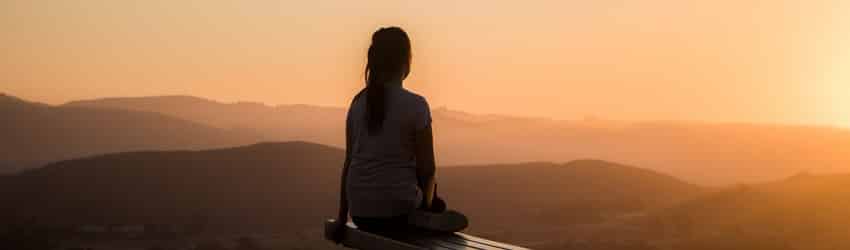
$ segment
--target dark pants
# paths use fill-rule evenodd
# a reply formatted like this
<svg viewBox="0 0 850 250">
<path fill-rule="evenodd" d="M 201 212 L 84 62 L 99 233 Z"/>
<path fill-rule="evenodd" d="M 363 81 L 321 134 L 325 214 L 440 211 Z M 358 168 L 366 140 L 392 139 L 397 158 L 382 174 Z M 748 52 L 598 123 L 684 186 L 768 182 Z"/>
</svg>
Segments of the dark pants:
<svg viewBox="0 0 850 250">
<path fill-rule="evenodd" d="M 408 215 L 399 215 L 401 216 L 389 217 L 385 218 L 371 217 L 364 217 L 352 216 L 352 220 L 357 227 L 361 230 L 368 232 L 376 233 L 381 234 L 386 234 L 391 232 L 406 231 L 413 228 L 408 224 Z"/>
<path fill-rule="evenodd" d="M 402 231 L 415 230 L 415 228 L 408 223 L 408 215 L 403 215 L 392 217 L 366 217 L 352 216 L 352 220 L 358 229 L 369 232 L 384 234 Z M 445 211 L 447 207 L 445 201 L 437 196 L 436 187 L 435 184 L 434 196 L 432 201 L 432 205 L 429 209 L 424 207 L 426 203 L 423 200 L 422 205 L 419 209 L 437 213 Z"/>
</svg>

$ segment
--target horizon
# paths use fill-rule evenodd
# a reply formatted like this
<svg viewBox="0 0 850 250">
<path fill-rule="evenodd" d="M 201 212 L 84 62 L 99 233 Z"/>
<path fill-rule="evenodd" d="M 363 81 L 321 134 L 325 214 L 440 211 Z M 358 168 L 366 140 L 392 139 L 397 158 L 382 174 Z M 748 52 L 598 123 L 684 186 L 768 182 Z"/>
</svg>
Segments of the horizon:
<svg viewBox="0 0 850 250">
<path fill-rule="evenodd" d="M 0 117 L 4 117 L 0 140 L 0 249 L 220 250 L 424 248 L 428 249 L 791 250 L 850 249 L 850 109 L 850 1 L 844 0 L 533 0 L 529 1 L 447 0 L 311 0 L 181 0 L 113 1 L 105 0 L 0 0 Z"/>
<path fill-rule="evenodd" d="M 380 26 L 397 25 L 407 30 L 413 40 L 413 71 L 405 86 L 426 97 L 433 107 L 444 106 L 473 113 L 541 117 L 570 121 L 593 115 L 613 120 L 670 120 L 788 124 L 850 127 L 849 71 L 843 67 L 850 63 L 850 6 L 838 0 L 807 1 L 787 0 L 766 2 L 714 1 L 677 3 L 655 0 L 638 1 L 492 3 L 435 1 L 431 2 L 372 2 L 360 5 L 343 1 L 295 2 L 244 2 L 237 4 L 220 1 L 168 3 L 161 1 L 133 3 L 54 1 L 8 1 L 1 4 L 4 43 L 0 88 L 22 98 L 56 105 L 74 100 L 119 96 L 193 95 L 226 102 L 241 100 L 271 104 L 301 104 L 343 107 L 362 85 L 362 68 L 369 35 Z"/>
<path fill-rule="evenodd" d="M 759 122 L 751 121 L 736 121 L 732 120 L 728 121 L 692 120 L 660 119 L 632 120 L 622 120 L 612 119 L 603 115 L 595 114 L 572 118 L 560 118 L 540 116 L 518 115 L 503 113 L 481 113 L 458 109 L 447 106 L 432 106 L 431 111 L 444 110 L 448 112 L 458 112 L 476 116 L 496 116 L 523 119 L 541 119 L 559 122 L 566 122 L 597 121 L 623 123 L 633 124 L 661 122 L 678 123 L 693 123 L 717 125 L 752 125 L 775 126 L 802 127 L 827 128 L 833 129 L 850 130 L 850 126 L 836 125 L 832 124 L 800 123 Z M 69 100 L 61 103 L 50 103 L 37 100 L 28 99 L 6 92 L 0 92 L 0 95 L 4 95 L 20 99 L 27 102 L 40 103 L 52 106 L 61 106 L 80 101 L 94 101 L 112 99 L 156 98 L 183 97 L 194 98 L 226 105 L 250 103 L 251 104 L 258 104 L 269 108 L 273 108 L 291 106 L 307 106 L 320 108 L 343 109 L 348 109 L 344 106 L 321 105 L 302 103 L 288 103 L 272 104 L 256 101 L 244 100 L 228 101 L 218 100 L 207 97 L 185 94 L 158 95 L 148 96 L 110 96 L 93 98 Z"/>
</svg>

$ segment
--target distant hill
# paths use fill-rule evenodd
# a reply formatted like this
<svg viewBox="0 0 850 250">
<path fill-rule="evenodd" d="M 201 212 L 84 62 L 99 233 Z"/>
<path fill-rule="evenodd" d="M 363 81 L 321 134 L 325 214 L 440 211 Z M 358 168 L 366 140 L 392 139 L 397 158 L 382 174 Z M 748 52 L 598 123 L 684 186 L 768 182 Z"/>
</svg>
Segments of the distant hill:
<svg viewBox="0 0 850 250">
<path fill-rule="evenodd" d="M 210 127 L 206 125 L 160 114 L 161 113 L 65 106 L 52 106 L 44 104 L 28 102 L 8 95 L 0 95 L 0 116 L 5 117 L 0 129 L 0 163 L 7 166 L 1 166 L 0 173 L 7 173 L 14 170 L 40 166 L 48 162 L 79 157 L 114 152 L 145 150 L 191 149 L 209 148 L 254 143 L 261 140 L 260 136 Z"/>
<path fill-rule="evenodd" d="M 609 221 L 666 207 L 692 198 L 707 191 L 707 189 L 686 183 L 678 179 L 646 169 L 598 160 L 578 160 L 562 164 L 544 163 L 534 163 L 487 165 L 441 168 L 438 174 L 440 178 L 440 188 L 450 202 L 462 211 L 472 211 L 473 229 L 478 230 L 485 236 L 518 243 L 536 249 L 565 249 L 557 243 L 563 238 L 573 237 L 582 238 L 584 233 L 593 231 L 586 228 L 605 224 Z M 628 242 L 618 245 L 626 249 L 637 249 L 633 243 Z M 606 249 L 598 245 L 585 249 Z M 620 249 L 609 245 L 607 249 Z"/>
<path fill-rule="evenodd" d="M 714 250 L 718 249 L 739 250 L 778 250 L 809 249 L 813 250 L 850 249 L 850 219 L 846 215 L 850 208 L 850 190 L 846 187 L 850 180 L 849 174 L 816 175 L 804 174 L 773 182 L 707 191 L 683 201 L 661 205 L 661 209 L 653 208 L 629 214 L 619 214 L 598 222 L 582 224 L 562 224 L 548 228 L 537 228 L 532 232 L 512 232 L 512 238 L 533 243 L 526 244 L 536 249 L 636 249 L 659 250 Z M 561 216 L 572 214 L 568 209 Z M 543 225 L 548 222 L 536 222 Z"/>
<path fill-rule="evenodd" d="M 34 218 L 38 221 L 50 224 L 144 223 L 189 223 L 201 217 L 217 230 L 259 232 L 264 231 L 311 231 L 318 237 L 322 219 L 334 215 L 337 208 L 339 181 L 343 152 L 336 148 L 304 142 L 266 143 L 240 147 L 212 150 L 120 153 L 58 162 L 7 178 L 0 194 L 0 203 L 9 205 L 0 207 L 0 215 L 4 221 Z M 442 168 L 438 169 L 440 194 L 454 207 L 467 213 L 472 221 L 471 232 L 517 242 L 524 241 L 537 230 L 600 222 L 612 217 L 655 209 L 692 197 L 702 192 L 701 188 L 652 171 L 603 161 L 582 160 L 564 164 L 536 163 L 473 166 Z"/>
<path fill-rule="evenodd" d="M 467 213 L 473 222 L 468 232 L 539 249 L 777 249 L 847 249 L 850 245 L 847 235 L 850 225 L 846 212 L 850 210 L 850 174 L 825 175 L 802 173 L 778 181 L 720 189 L 706 189 L 651 170 L 598 160 L 578 160 L 560 164 L 544 162 L 446 167 L 438 169 L 439 191 L 452 207 Z M 244 233 L 278 232 L 311 247 L 321 244 L 319 222 L 335 213 L 343 152 L 337 148 L 306 142 L 285 142 L 196 151 L 156 151 L 117 153 L 58 162 L 10 176 L 0 176 L 0 204 L 12 204 L 0 207 L 0 224 L 30 221 L 46 224 L 88 224 L 159 223 L 192 225 L 202 221 L 211 231 Z"/>
<path fill-rule="evenodd" d="M 636 233 L 648 241 L 656 242 L 660 249 L 733 249 L 809 249 L 813 250 L 830 249 L 850 249 L 850 217 L 846 216 L 850 208 L 850 189 L 846 188 L 850 180 L 850 175 L 844 174 L 834 175 L 800 175 L 781 181 L 757 185 L 740 186 L 709 194 L 653 213 L 638 225 L 642 232 Z"/>
<path fill-rule="evenodd" d="M 118 109 L 161 113 L 218 128 L 227 129 L 260 134 L 278 141 L 302 140 L 331 145 L 340 146 L 344 136 L 344 122 L 346 111 L 340 108 L 321 107 L 306 105 L 291 105 L 269 106 L 259 103 L 250 102 L 222 103 L 191 96 L 160 96 L 158 97 L 119 98 L 110 98 L 69 102 L 62 106 L 73 107 L 83 107 L 107 109 Z"/>
<path fill-rule="evenodd" d="M 659 121 L 653 122 L 622 122 L 593 119 L 569 121 L 494 115 L 479 115 L 442 108 L 432 110 L 437 156 L 440 165 L 459 165 L 540 161 L 561 162 L 587 158 L 602 159 L 633 164 L 676 176 L 695 183 L 710 185 L 726 185 L 743 182 L 754 183 L 779 179 L 801 171 L 824 172 L 848 171 L 850 164 L 850 130 L 824 127 L 746 124 Z M 272 140 L 303 140 L 338 146 L 343 145 L 345 109 L 302 105 L 269 106 L 256 103 L 222 103 L 189 96 L 167 96 L 161 97 L 113 98 L 72 102 L 63 106 L 72 107 L 91 107 L 156 112 L 219 128 L 247 131 L 262 135 Z"/>
</svg>

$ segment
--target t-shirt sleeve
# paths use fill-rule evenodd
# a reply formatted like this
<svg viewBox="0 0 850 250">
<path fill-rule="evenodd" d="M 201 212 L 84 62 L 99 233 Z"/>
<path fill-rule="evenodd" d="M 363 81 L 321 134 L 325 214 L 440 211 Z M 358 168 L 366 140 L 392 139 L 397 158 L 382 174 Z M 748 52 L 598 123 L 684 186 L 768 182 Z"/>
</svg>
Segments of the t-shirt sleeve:
<svg viewBox="0 0 850 250">
<path fill-rule="evenodd" d="M 345 133 L 346 147 L 351 147 L 350 143 L 353 143 L 353 127 L 352 114 L 352 110 L 350 106 L 348 110 L 346 113 Z"/>
<path fill-rule="evenodd" d="M 355 122 L 355 116 L 360 114 L 356 114 L 355 106 L 358 100 L 362 93 L 362 92 L 356 95 L 352 100 L 346 113 L 345 135 L 346 143 L 346 147 L 351 147 L 354 142 L 355 134 L 357 130 Z"/>
<path fill-rule="evenodd" d="M 414 128 L 418 131 L 424 130 L 426 128 L 431 125 L 432 119 L 431 121 L 431 116 L 430 109 L 429 105 L 424 97 L 420 97 L 417 103 L 416 111 L 414 119 Z"/>
</svg>

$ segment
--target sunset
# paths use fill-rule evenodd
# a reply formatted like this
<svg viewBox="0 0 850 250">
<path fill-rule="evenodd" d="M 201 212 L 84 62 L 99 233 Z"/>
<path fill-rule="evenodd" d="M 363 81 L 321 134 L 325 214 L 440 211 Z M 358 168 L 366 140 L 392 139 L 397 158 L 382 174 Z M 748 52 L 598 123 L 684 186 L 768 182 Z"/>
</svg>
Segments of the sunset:
<svg viewBox="0 0 850 250">
<path fill-rule="evenodd" d="M 845 185 L 850 182 L 850 1 L 832 0 L 718 1 L 628 0 L 571 1 L 348 1 L 186 0 L 182 1 L 0 0 L 0 117 L 0 241 L 0 249 L 232 250 L 289 249 L 608 249 L 626 250 L 791 249 L 811 250 L 850 249 L 850 193 Z"/>
<path fill-rule="evenodd" d="M 275 1 L 232 2 L 228 1 L 148 1 L 131 3 L 120 1 L 3 1 L 2 14 L 3 91 L 28 99 L 54 104 L 83 99 L 118 96 L 191 95 L 227 102 L 246 101 L 270 104 L 309 104 L 343 107 L 362 85 L 364 53 L 368 45 L 367 34 L 383 25 L 400 25 L 411 34 L 414 46 L 410 88 L 430 98 L 432 107 L 444 106 L 469 112 L 574 119 L 590 116 L 616 120 L 700 120 L 730 122 L 782 123 L 850 126 L 850 109 L 847 71 L 850 60 L 850 6 L 842 1 L 717 1 L 691 2 L 652 0 L 575 2 L 571 1 L 511 2 L 473 1 L 372 1 L 365 3 L 346 1 L 279 2 Z"/>
</svg>

